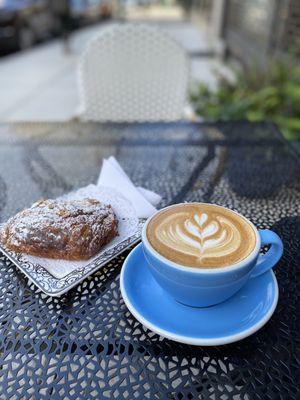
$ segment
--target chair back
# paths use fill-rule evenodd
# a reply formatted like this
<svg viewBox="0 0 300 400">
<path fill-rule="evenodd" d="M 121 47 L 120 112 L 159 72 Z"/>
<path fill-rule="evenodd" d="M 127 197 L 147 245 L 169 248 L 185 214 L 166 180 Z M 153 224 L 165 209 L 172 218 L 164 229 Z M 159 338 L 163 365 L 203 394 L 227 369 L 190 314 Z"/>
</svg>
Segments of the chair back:
<svg viewBox="0 0 300 400">
<path fill-rule="evenodd" d="M 169 121 L 181 119 L 186 101 L 189 73 L 189 65 L 188 58 L 183 48 L 165 33 L 153 27 L 136 24 L 128 23 L 113 26 L 106 28 L 89 42 L 80 62 L 79 73 L 80 96 L 82 113 L 81 117 L 85 120 L 122 122 L 155 121 Z"/>
</svg>

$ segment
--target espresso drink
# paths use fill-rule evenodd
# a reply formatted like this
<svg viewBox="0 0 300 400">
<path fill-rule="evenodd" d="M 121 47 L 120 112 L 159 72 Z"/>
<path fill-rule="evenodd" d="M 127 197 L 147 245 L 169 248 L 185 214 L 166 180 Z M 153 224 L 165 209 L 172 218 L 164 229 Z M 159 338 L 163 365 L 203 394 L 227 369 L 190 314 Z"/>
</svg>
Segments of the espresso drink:
<svg viewBox="0 0 300 400">
<path fill-rule="evenodd" d="M 254 249 L 256 244 L 256 235 L 253 226 L 243 217 L 225 208 L 214 205 L 198 203 L 188 203 L 171 207 L 162 211 L 157 214 L 149 221 L 146 232 L 147 238 L 153 248 L 160 254 L 166 258 L 176 263 L 187 266 L 198 268 L 219 268 L 235 264 L 246 258 Z"/>
</svg>

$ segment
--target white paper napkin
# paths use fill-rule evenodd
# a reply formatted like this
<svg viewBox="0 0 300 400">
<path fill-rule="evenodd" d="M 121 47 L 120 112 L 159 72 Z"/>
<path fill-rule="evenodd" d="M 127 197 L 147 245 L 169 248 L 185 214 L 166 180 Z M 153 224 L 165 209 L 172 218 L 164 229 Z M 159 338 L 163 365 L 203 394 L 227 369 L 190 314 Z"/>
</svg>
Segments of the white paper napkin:
<svg viewBox="0 0 300 400">
<path fill-rule="evenodd" d="M 115 158 L 111 156 L 108 159 L 104 159 L 102 167 L 97 184 L 99 186 L 104 186 L 113 188 L 117 190 L 131 202 L 139 218 L 149 218 L 156 210 L 156 206 L 161 200 L 161 196 L 147 189 L 135 186 Z"/>
<path fill-rule="evenodd" d="M 156 207 L 161 200 L 161 196 L 154 192 L 139 186 L 136 186 L 137 190 L 155 207 Z M 114 167 L 130 182 L 131 182 L 130 178 L 128 176 L 115 158 L 114 156 L 111 156 L 106 160 Z M 101 176 L 103 175 L 101 170 L 100 175 L 98 181 L 98 185 L 102 183 L 99 183 L 100 179 L 102 179 Z"/>
</svg>

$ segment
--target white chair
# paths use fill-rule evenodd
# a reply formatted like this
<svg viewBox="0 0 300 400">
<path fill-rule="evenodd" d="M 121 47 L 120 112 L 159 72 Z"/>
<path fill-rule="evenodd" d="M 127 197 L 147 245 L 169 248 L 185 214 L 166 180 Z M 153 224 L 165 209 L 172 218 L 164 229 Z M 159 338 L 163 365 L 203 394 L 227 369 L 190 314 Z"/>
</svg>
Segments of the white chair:
<svg viewBox="0 0 300 400">
<path fill-rule="evenodd" d="M 128 122 L 149 121 L 168 121 L 182 119 L 185 105 L 189 78 L 189 61 L 184 49 L 166 34 L 155 28 L 145 25 L 128 23 L 126 24 L 114 25 L 105 29 L 90 41 L 81 59 L 79 69 L 79 83 L 81 107 L 81 118 L 85 120 L 100 121 Z"/>
</svg>

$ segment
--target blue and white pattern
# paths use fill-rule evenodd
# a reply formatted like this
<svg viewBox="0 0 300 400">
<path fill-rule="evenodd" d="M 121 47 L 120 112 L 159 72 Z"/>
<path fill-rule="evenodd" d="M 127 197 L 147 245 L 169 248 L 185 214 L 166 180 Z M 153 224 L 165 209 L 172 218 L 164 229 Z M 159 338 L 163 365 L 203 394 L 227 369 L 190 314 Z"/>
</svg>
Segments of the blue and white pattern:
<svg viewBox="0 0 300 400">
<path fill-rule="evenodd" d="M 42 291 L 51 296 L 59 296 L 66 292 L 132 245 L 138 241 L 140 237 L 141 229 L 145 221 L 137 218 L 134 210 L 130 202 L 113 189 L 95 186 L 96 185 L 88 185 L 88 186 L 67 194 L 58 198 L 63 200 L 80 199 L 87 197 L 91 197 L 108 204 L 112 205 L 119 222 L 119 235 L 103 248 L 98 255 L 87 261 L 76 261 L 54 260 L 36 257 L 21 253 L 16 253 L 9 250 L 0 245 L 0 250 L 38 286 Z"/>
</svg>

